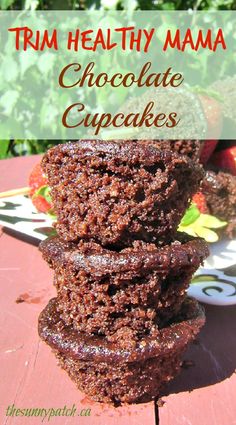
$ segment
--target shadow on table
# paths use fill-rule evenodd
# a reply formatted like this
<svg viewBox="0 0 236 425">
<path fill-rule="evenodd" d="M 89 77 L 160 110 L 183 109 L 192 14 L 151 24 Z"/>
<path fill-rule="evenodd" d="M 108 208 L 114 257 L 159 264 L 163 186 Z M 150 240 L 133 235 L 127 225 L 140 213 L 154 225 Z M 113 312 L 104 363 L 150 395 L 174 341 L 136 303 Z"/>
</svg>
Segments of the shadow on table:
<svg viewBox="0 0 236 425">
<path fill-rule="evenodd" d="M 28 235 L 9 228 L 3 227 L 2 229 L 4 233 L 8 235 L 16 238 L 17 239 L 35 246 L 38 246 L 40 242 L 41 241 L 37 239 Z"/>
<path fill-rule="evenodd" d="M 193 389 L 204 387 L 218 383 L 230 377 L 236 371 L 236 306 L 220 307 L 221 306 L 205 306 L 206 312 L 206 325 L 202 330 L 196 342 L 189 348 L 184 357 L 185 361 L 180 375 L 167 386 L 164 395 L 195 390 Z"/>
</svg>

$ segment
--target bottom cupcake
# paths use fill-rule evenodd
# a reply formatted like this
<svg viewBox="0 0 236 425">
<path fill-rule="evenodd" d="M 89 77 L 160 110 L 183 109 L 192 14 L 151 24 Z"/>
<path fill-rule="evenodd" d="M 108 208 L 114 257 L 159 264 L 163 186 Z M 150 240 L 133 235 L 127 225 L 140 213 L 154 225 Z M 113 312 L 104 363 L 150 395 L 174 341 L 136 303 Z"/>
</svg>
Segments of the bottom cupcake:
<svg viewBox="0 0 236 425">
<path fill-rule="evenodd" d="M 133 403 L 148 402 L 159 396 L 163 384 L 171 380 L 178 372 L 181 366 L 181 357 L 187 346 L 196 336 L 205 322 L 204 311 L 195 300 L 187 298 L 182 305 L 181 311 L 168 326 L 161 329 L 157 338 L 146 337 L 137 342 L 136 347 L 131 349 L 122 349 L 116 344 L 107 341 L 105 337 L 97 337 L 77 332 L 73 328 L 64 325 L 57 311 L 57 299 L 53 298 L 39 316 L 39 335 L 54 351 L 61 367 L 66 370 L 72 380 L 76 383 L 77 387 L 88 395 L 94 400 L 119 405 L 123 403 Z"/>
</svg>

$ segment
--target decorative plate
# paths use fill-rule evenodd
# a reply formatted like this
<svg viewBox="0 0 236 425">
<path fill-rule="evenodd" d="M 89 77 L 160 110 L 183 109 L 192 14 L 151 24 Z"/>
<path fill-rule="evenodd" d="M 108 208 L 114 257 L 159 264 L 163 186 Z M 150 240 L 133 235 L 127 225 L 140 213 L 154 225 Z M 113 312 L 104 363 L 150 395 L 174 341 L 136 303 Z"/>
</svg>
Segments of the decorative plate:
<svg viewBox="0 0 236 425">
<path fill-rule="evenodd" d="M 224 240 L 210 245 L 211 254 L 205 262 L 204 267 L 199 268 L 193 279 L 188 291 L 189 295 L 204 303 L 223 306 L 236 304 L 236 240 Z M 43 240 L 47 237 L 56 234 L 52 226 L 53 221 L 51 217 L 45 214 L 38 213 L 35 209 L 30 199 L 26 196 L 17 196 L 0 199 L 0 225 L 11 229 L 17 233 L 23 234 L 38 240 Z"/>
<path fill-rule="evenodd" d="M 216 305 L 231 305 L 236 304 L 236 240 L 223 240 L 209 245 L 210 249 L 210 255 L 204 264 L 204 267 L 200 267 L 196 273 L 189 288 L 188 293 L 191 296 L 204 303 Z"/>
<path fill-rule="evenodd" d="M 53 221 L 51 217 L 46 214 L 38 213 L 34 207 L 29 197 L 21 195 L 12 197 L 4 198 L 0 198 L 0 224 L 4 227 L 12 229 L 12 230 L 28 236 L 39 240 L 43 240 L 49 236 L 56 234 L 52 226 Z"/>
</svg>

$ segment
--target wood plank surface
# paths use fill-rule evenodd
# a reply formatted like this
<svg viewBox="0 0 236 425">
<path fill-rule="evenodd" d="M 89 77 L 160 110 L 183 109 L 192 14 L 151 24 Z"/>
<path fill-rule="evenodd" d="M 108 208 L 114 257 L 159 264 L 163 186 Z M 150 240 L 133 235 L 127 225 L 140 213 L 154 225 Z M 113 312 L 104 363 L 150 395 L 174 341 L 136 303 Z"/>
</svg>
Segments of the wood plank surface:
<svg viewBox="0 0 236 425">
<path fill-rule="evenodd" d="M 221 307 L 220 306 L 205 306 L 206 312 L 206 324 L 199 336 L 195 344 L 193 344 L 185 355 L 186 363 L 186 367 L 178 377 L 170 384 L 168 389 L 171 394 L 167 397 L 163 397 L 164 405 L 159 410 L 159 419 L 161 425 L 236 425 L 236 376 L 235 372 L 236 368 L 236 306 Z"/>
</svg>

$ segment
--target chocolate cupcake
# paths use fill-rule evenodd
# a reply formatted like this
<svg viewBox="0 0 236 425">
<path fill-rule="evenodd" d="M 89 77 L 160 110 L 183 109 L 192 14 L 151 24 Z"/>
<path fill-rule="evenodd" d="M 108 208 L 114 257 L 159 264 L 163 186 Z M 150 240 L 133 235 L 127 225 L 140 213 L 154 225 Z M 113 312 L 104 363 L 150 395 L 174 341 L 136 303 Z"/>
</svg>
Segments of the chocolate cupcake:
<svg viewBox="0 0 236 425">
<path fill-rule="evenodd" d="M 203 175 L 203 171 L 200 165 L 194 163 L 188 158 L 166 150 L 161 151 L 150 144 L 144 144 L 137 141 L 118 141 L 84 140 L 78 142 L 59 145 L 49 150 L 45 155 L 42 161 L 42 168 L 48 177 L 54 208 L 57 215 L 56 229 L 60 237 L 66 241 L 77 241 L 81 238 L 87 240 L 93 240 L 105 246 L 114 245 L 122 247 L 131 245 L 134 239 L 163 244 L 169 242 L 173 237 L 192 196 L 197 190 Z"/>
<path fill-rule="evenodd" d="M 192 341 L 204 323 L 204 313 L 195 301 L 186 298 L 186 290 L 193 274 L 209 253 L 205 241 L 176 234 L 177 228 L 193 194 L 198 188 L 203 175 L 202 167 L 197 163 L 195 153 L 191 149 L 198 148 L 198 141 L 118 141 L 84 140 L 54 147 L 47 152 L 42 161 L 43 170 L 47 174 L 57 219 L 56 228 L 59 236 L 40 243 L 40 249 L 44 258 L 55 271 L 54 283 L 57 290 L 57 298 L 51 300 L 39 317 L 39 335 L 54 351 L 62 368 L 66 370 L 77 386 L 95 400 L 115 404 L 145 402 L 158 397 L 163 384 L 174 377 L 181 366 L 181 356 L 188 343 Z M 196 162 L 190 160 L 187 156 L 191 156 Z"/>
<path fill-rule="evenodd" d="M 124 249 L 119 252 L 108 250 L 93 242 L 66 243 L 58 238 L 51 238 L 41 243 L 40 248 L 44 258 L 55 271 L 55 283 L 58 295 L 57 305 L 60 316 L 67 326 L 72 326 L 76 330 L 99 335 L 106 335 L 108 340 L 115 341 L 123 346 L 135 344 L 136 339 L 148 334 L 157 335 L 159 326 L 167 322 L 178 312 L 185 297 L 185 293 L 193 274 L 209 253 L 205 240 L 186 238 L 181 242 L 177 240 L 162 248 L 136 240 L 132 247 Z"/>
<path fill-rule="evenodd" d="M 201 190 L 205 196 L 208 208 L 211 214 L 216 216 L 223 220 L 227 220 L 228 225 L 224 231 L 226 232 L 227 236 L 234 237 L 236 234 L 236 177 L 230 174 L 225 172 L 221 172 L 207 171 L 206 175 L 202 183 Z"/>
<path fill-rule="evenodd" d="M 141 142 L 144 143 L 150 143 L 157 148 L 157 149 L 174 151 L 182 155 L 186 155 L 194 161 L 199 160 L 200 154 L 200 152 L 201 142 L 197 140 L 145 140 Z"/>
<path fill-rule="evenodd" d="M 147 402 L 159 396 L 162 386 L 177 374 L 181 365 L 181 357 L 187 346 L 195 337 L 205 322 L 204 312 L 197 302 L 190 299 L 186 299 L 178 316 L 174 317 L 169 326 L 161 329 L 157 337 L 153 338 L 147 337 L 139 340 L 135 347 L 126 350 L 122 349 L 115 343 L 108 342 L 105 337 L 97 337 L 77 332 L 71 327 L 65 326 L 57 310 L 57 299 L 53 298 L 39 316 L 39 335 L 54 351 L 61 367 L 65 369 L 78 388 L 95 400 L 114 404 Z"/>
</svg>

